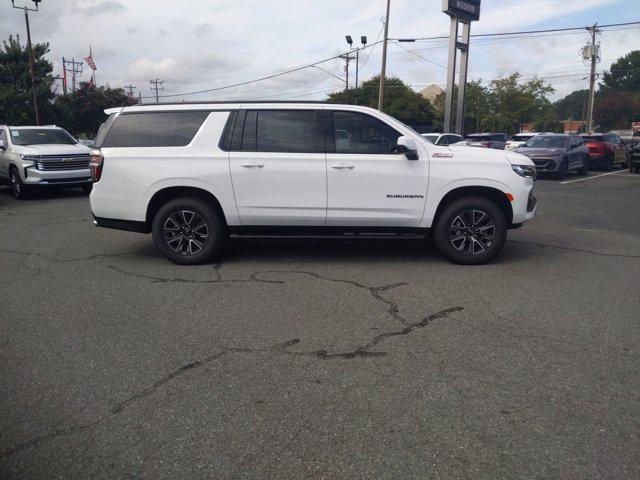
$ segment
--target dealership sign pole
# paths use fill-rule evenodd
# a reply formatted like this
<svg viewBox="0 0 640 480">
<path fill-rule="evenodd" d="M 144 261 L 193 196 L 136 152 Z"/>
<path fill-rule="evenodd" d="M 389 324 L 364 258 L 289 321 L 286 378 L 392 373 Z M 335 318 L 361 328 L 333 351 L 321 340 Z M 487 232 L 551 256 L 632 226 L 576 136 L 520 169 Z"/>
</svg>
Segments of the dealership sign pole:
<svg viewBox="0 0 640 480">
<path fill-rule="evenodd" d="M 443 0 L 443 11 L 451 17 L 449 54 L 446 91 L 445 110 L 443 131 L 449 133 L 452 129 L 452 120 L 457 50 L 461 51 L 458 100 L 455 132 L 462 135 L 464 130 L 464 116 L 470 34 L 470 22 L 479 20 L 481 0 Z M 463 25 L 462 42 L 458 42 L 458 25 L 460 21 Z"/>
</svg>

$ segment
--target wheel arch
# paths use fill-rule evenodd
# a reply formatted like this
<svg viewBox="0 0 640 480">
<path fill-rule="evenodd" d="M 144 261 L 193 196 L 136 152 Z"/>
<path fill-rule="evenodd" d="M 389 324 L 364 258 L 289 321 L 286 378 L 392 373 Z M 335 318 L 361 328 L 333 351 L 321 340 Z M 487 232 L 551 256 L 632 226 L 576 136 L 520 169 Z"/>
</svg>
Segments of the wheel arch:
<svg viewBox="0 0 640 480">
<path fill-rule="evenodd" d="M 157 212 L 164 204 L 173 199 L 181 197 L 192 197 L 200 199 L 211 205 L 218 215 L 226 228 L 227 224 L 226 216 L 223 209 L 219 201 L 215 195 L 206 189 L 190 186 L 172 186 L 163 188 L 154 193 L 147 205 L 145 220 L 147 227 L 150 229 L 153 218 Z"/>
<path fill-rule="evenodd" d="M 446 193 L 441 199 L 436 210 L 432 223 L 435 224 L 447 205 L 460 198 L 467 196 L 477 196 L 485 198 L 494 203 L 499 207 L 505 216 L 508 228 L 513 225 L 513 209 L 510 201 L 504 192 L 494 187 L 484 186 L 462 186 L 453 189 Z"/>
</svg>

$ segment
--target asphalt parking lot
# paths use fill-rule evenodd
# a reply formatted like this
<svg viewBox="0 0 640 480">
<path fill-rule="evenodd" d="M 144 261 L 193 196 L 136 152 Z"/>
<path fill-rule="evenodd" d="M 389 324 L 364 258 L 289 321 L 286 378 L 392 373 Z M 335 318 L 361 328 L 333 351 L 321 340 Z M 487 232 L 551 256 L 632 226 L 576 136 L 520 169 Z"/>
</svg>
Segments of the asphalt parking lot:
<svg viewBox="0 0 640 480">
<path fill-rule="evenodd" d="M 640 175 L 620 172 L 537 182 L 538 216 L 531 224 L 511 233 L 501 256 L 491 264 L 475 267 L 455 266 L 444 261 L 427 241 L 234 240 L 221 264 L 192 267 L 178 267 L 159 257 L 149 236 L 94 228 L 86 196 L 77 191 L 49 193 L 18 203 L 0 186 L 0 478 L 18 478 L 505 478 L 640 479 Z"/>
</svg>

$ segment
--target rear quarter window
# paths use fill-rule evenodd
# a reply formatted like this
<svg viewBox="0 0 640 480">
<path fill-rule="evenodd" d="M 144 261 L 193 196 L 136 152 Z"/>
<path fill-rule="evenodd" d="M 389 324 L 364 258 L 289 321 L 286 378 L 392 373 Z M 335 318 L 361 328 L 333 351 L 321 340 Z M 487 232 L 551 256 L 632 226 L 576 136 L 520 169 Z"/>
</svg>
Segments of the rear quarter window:
<svg viewBox="0 0 640 480">
<path fill-rule="evenodd" d="M 102 147 L 179 147 L 188 145 L 200 128 L 210 111 L 181 111 L 179 112 L 157 112 L 123 113 L 116 118 L 101 144 Z"/>
</svg>

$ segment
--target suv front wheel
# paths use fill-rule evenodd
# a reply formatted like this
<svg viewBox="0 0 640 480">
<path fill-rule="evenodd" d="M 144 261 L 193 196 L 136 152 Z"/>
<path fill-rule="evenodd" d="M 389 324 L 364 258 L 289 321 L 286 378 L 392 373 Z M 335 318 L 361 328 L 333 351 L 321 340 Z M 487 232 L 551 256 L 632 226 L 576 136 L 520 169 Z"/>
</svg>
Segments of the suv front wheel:
<svg viewBox="0 0 640 480">
<path fill-rule="evenodd" d="M 152 225 L 152 233 L 155 245 L 165 257 L 175 263 L 182 264 L 199 264 L 207 262 L 220 252 L 225 238 L 225 226 L 213 208 L 205 202 L 196 198 L 184 197 L 169 201 L 160 208 L 154 217 Z"/>
<path fill-rule="evenodd" d="M 11 167 L 9 175 L 9 179 L 12 193 L 16 199 L 23 199 L 27 198 L 28 194 L 28 188 L 22 181 L 20 175 L 16 167 Z"/>
<path fill-rule="evenodd" d="M 446 206 L 444 210 L 437 218 L 433 233 L 433 237 L 436 248 L 449 260 L 455 263 L 468 265 L 484 263 L 497 254 L 502 248 L 506 239 L 507 227 L 505 216 L 499 207 L 488 199 L 481 197 L 470 196 L 458 199 Z"/>
</svg>

